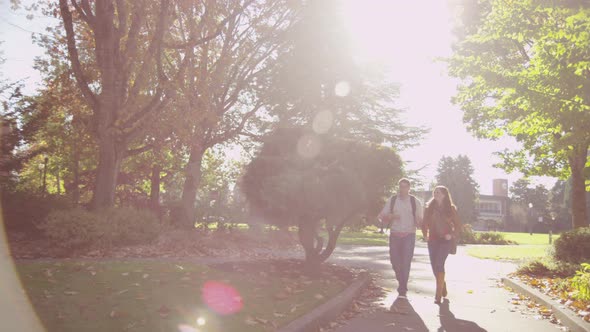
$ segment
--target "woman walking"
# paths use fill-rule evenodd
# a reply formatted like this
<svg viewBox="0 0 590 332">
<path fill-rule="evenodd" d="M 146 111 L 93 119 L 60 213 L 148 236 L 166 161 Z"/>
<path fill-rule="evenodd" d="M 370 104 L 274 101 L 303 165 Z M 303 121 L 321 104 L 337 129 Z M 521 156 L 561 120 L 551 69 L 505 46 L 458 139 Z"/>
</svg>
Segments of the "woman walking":
<svg viewBox="0 0 590 332">
<path fill-rule="evenodd" d="M 457 208 L 453 204 L 451 196 L 447 188 L 443 186 L 437 186 L 433 192 L 433 198 L 427 203 L 422 226 L 422 232 L 424 239 L 428 241 L 428 248 L 431 265 L 436 281 L 435 303 L 440 304 L 441 298 L 447 296 L 447 291 L 445 279 L 445 262 L 450 252 L 456 250 L 456 242 L 459 238 L 461 228 L 461 224 L 457 212 Z"/>
</svg>

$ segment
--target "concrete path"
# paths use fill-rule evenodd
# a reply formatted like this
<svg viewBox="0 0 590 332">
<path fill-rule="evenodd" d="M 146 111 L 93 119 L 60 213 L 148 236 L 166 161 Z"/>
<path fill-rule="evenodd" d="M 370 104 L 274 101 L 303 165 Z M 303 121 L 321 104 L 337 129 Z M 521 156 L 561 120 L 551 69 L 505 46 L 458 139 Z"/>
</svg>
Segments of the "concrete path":
<svg viewBox="0 0 590 332">
<path fill-rule="evenodd" d="M 361 315 L 348 321 L 346 325 L 335 330 L 338 332 L 409 331 L 465 332 L 490 331 L 517 331 L 552 332 L 559 331 L 561 327 L 541 319 L 530 313 L 522 313 L 522 306 L 516 306 L 510 303 L 514 294 L 499 286 L 500 278 L 516 269 L 516 264 L 498 262 L 473 258 L 463 252 L 465 248 L 460 246 L 457 255 L 450 255 L 446 265 L 449 300 L 439 306 L 433 303 L 435 283 L 431 270 L 425 242 L 416 243 L 416 248 L 410 276 L 408 297 L 409 303 L 407 314 L 392 313 L 388 310 L 397 296 L 396 290 L 397 286 L 389 260 L 388 247 L 375 247 L 345 246 L 339 247 L 328 261 L 352 267 L 364 268 L 370 271 L 378 272 L 382 279 L 378 281 L 379 285 L 391 290 L 381 304 L 383 309 L 365 316 Z"/>
</svg>

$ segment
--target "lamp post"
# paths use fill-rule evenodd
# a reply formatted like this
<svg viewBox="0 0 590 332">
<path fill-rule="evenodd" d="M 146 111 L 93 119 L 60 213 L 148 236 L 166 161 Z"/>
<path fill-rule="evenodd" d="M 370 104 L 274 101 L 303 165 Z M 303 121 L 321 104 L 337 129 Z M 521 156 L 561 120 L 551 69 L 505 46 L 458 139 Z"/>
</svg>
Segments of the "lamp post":
<svg viewBox="0 0 590 332">
<path fill-rule="evenodd" d="M 528 212 L 528 216 L 529 232 L 531 236 L 533 233 L 533 221 L 534 221 L 532 209 L 533 209 L 533 204 L 532 202 L 528 204 L 529 209 Z"/>
</svg>

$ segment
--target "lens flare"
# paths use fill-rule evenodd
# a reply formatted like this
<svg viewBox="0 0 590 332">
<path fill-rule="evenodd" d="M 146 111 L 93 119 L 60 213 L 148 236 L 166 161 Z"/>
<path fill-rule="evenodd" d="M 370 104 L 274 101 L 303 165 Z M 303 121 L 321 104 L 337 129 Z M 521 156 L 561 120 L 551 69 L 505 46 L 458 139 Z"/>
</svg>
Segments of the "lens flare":
<svg viewBox="0 0 590 332">
<path fill-rule="evenodd" d="M 243 306 L 242 297 L 236 289 L 230 285 L 216 281 L 208 281 L 203 285 L 202 292 L 202 297 L 204 302 L 210 309 L 219 314 L 224 315 L 228 315 L 240 312 Z"/>
<path fill-rule="evenodd" d="M 202 317 L 198 317 L 200 318 L 197 318 L 196 322 L 197 326 L 202 326 L 206 324 L 206 320 Z"/>
<path fill-rule="evenodd" d="M 327 111 L 322 111 L 317 114 L 314 118 L 313 123 L 313 129 L 315 133 L 319 134 L 323 134 L 329 131 L 332 126 L 334 117 L 331 111 L 325 110 Z"/>
<path fill-rule="evenodd" d="M 351 91 L 351 87 L 349 83 L 345 81 L 340 81 L 335 85 L 334 92 L 336 96 L 341 97 L 345 97 L 349 95 Z"/>
</svg>

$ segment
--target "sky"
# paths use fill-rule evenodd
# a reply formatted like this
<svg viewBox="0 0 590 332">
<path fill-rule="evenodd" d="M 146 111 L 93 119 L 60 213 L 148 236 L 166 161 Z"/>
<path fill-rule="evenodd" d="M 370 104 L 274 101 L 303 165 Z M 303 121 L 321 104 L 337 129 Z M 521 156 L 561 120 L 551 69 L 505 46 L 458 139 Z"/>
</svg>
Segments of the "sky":
<svg viewBox="0 0 590 332">
<path fill-rule="evenodd" d="M 381 61 L 390 67 L 389 79 L 400 84 L 400 95 L 397 106 L 405 110 L 405 121 L 410 125 L 427 127 L 431 130 L 416 147 L 401 152 L 402 159 L 406 161 L 409 169 L 421 169 L 420 177 L 426 184 L 434 181 L 438 163 L 442 156 L 468 155 L 474 168 L 474 178 L 479 185 L 481 194 L 492 194 L 492 180 L 497 178 L 508 179 L 509 185 L 523 176 L 519 173 L 508 174 L 492 165 L 500 161 L 492 152 L 519 146 L 510 138 L 494 141 L 478 140 L 468 133 L 462 121 L 462 114 L 459 108 L 451 103 L 458 81 L 446 75 L 445 64 L 434 59 L 450 56 L 452 37 L 450 8 L 444 0 L 342 0 L 347 24 L 352 38 L 361 52 L 360 56 L 367 61 Z M 32 20 L 28 20 L 24 11 L 13 12 L 10 8 L 9 0 L 0 0 L 0 48 L 6 61 L 0 68 L 1 77 L 12 81 L 24 79 L 27 87 L 25 92 L 34 92 L 41 78 L 33 67 L 33 58 L 43 54 L 43 50 L 32 43 L 31 32 L 42 33 L 51 20 L 37 16 Z M 549 190 L 556 180 L 551 178 L 532 178 L 534 184 L 544 184 Z"/>
<path fill-rule="evenodd" d="M 458 106 L 451 104 L 451 98 L 455 93 L 458 81 L 446 75 L 446 65 L 436 59 L 451 56 L 452 31 L 451 9 L 446 1 L 434 0 L 407 1 L 401 0 L 345 0 L 345 15 L 354 40 L 364 52 L 364 56 L 369 60 L 381 61 L 390 67 L 389 79 L 401 84 L 400 97 L 397 105 L 405 110 L 406 121 L 410 125 L 428 127 L 430 131 L 418 146 L 401 152 L 402 159 L 408 162 L 408 168 L 413 169 L 423 168 L 420 174 L 425 184 L 434 181 L 439 160 L 444 156 L 466 155 L 471 161 L 474 168 L 474 178 L 479 185 L 481 194 L 492 194 L 492 179 L 508 179 L 509 186 L 523 175 L 519 173 L 508 174 L 492 165 L 501 161 L 492 152 L 518 147 L 518 143 L 510 137 L 497 141 L 479 140 L 468 133 L 462 121 L 462 113 Z M 543 184 L 550 190 L 556 179 L 544 177 L 531 179 L 534 184 Z"/>
</svg>

